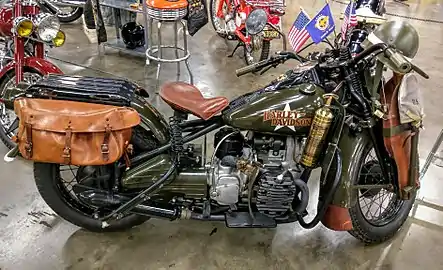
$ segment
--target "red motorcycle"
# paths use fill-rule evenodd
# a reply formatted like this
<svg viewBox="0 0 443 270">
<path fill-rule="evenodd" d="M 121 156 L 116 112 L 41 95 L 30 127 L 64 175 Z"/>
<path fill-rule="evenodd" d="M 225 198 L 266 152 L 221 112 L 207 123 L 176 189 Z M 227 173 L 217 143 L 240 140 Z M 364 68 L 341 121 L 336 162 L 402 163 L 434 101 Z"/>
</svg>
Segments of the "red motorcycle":
<svg viewBox="0 0 443 270">
<path fill-rule="evenodd" d="M 18 127 L 18 120 L 13 110 L 13 105 L 10 101 L 18 94 L 22 92 L 19 87 L 16 87 L 20 82 L 33 83 L 45 75 L 53 73 L 62 74 L 63 72 L 55 65 L 45 59 L 45 45 L 57 47 L 62 46 L 65 41 L 65 36 L 64 32 L 60 30 L 60 23 L 58 19 L 55 15 L 40 12 L 40 2 L 33 0 L 14 0 L 13 4 L 9 3 L 4 4 L 0 9 L 0 36 L 4 41 L 5 46 L 3 51 L 0 74 L 0 97 L 2 102 L 0 104 L 0 138 L 8 148 L 13 148 L 15 144 L 12 139 Z"/>
<path fill-rule="evenodd" d="M 250 65 L 257 62 L 268 59 L 270 50 L 270 40 L 283 38 L 283 50 L 286 50 L 286 37 L 281 30 L 281 18 L 285 13 L 284 9 L 285 5 L 283 1 L 275 0 L 210 0 L 210 15 L 212 24 L 218 35 L 229 40 L 239 40 L 237 45 L 229 57 L 233 56 L 236 50 L 240 47 L 244 47 L 244 57 L 247 64 Z"/>
</svg>

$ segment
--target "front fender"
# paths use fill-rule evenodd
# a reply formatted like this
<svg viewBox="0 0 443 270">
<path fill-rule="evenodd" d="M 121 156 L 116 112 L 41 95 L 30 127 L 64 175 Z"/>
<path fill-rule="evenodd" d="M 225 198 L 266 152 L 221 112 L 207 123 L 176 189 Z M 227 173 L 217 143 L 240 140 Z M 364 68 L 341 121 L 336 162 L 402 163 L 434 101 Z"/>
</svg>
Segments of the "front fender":
<svg viewBox="0 0 443 270">
<path fill-rule="evenodd" d="M 25 57 L 23 66 L 24 70 L 33 70 L 41 75 L 56 74 L 63 74 L 63 72 L 56 66 L 52 63 L 44 59 L 36 57 Z M 18 87 L 11 91 L 3 93 L 3 101 L 7 108 L 13 108 L 13 104 L 12 102 L 13 98 L 18 94 L 20 94 L 23 90 Z M 6 65 L 4 67 L 0 72 L 0 85 L 2 85 L 4 81 L 15 68 L 15 62 L 11 61 Z"/>
<path fill-rule="evenodd" d="M 24 60 L 24 68 L 28 68 L 32 69 L 36 71 L 42 75 L 54 74 L 63 74 L 63 73 L 57 66 L 50 62 L 45 59 L 40 58 L 36 57 L 25 57 Z M 12 70 L 15 69 L 15 62 L 11 60 L 0 72 L 0 83 L 3 82 L 4 78 L 5 75 Z"/>
<path fill-rule="evenodd" d="M 344 127 L 341 138 L 339 142 L 339 148 L 341 149 L 342 157 L 342 164 L 341 183 L 335 195 L 333 200 L 333 204 L 339 206 L 348 208 L 352 205 L 351 198 L 351 187 L 353 182 L 353 178 L 358 176 L 359 172 L 359 161 L 365 147 L 370 139 L 366 132 L 361 132 L 356 135 L 351 132 L 347 126 Z"/>
<path fill-rule="evenodd" d="M 361 156 L 363 155 L 365 146 L 366 146 L 370 139 L 366 132 L 362 132 L 355 134 L 345 125 L 338 145 L 341 151 L 342 161 L 342 167 L 340 184 L 335 193 L 332 202 L 329 206 L 322 221 L 325 226 L 333 230 L 352 230 L 352 224 L 348 209 L 354 202 L 351 201 L 351 190 L 354 178 L 358 176 Z M 327 177 L 327 181 L 332 181 L 335 175 L 335 166 L 333 165 L 329 171 Z"/>
</svg>

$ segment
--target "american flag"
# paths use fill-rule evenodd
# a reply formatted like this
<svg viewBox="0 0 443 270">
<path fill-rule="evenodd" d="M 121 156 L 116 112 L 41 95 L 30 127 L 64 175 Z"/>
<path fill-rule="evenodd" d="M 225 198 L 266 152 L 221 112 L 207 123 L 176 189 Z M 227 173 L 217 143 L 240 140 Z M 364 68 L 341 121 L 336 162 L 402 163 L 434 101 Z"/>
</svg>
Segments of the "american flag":
<svg viewBox="0 0 443 270">
<path fill-rule="evenodd" d="M 347 6 L 344 14 L 343 23 L 341 30 L 342 41 L 343 40 L 345 40 L 347 31 L 352 27 L 357 25 L 357 18 L 356 13 L 355 4 L 353 0 L 351 0 L 349 4 Z"/>
<path fill-rule="evenodd" d="M 302 10 L 294 22 L 288 34 L 289 43 L 295 52 L 298 52 L 304 44 L 309 38 L 310 36 L 308 32 L 305 27 L 309 23 L 310 19 L 308 15 Z"/>
</svg>

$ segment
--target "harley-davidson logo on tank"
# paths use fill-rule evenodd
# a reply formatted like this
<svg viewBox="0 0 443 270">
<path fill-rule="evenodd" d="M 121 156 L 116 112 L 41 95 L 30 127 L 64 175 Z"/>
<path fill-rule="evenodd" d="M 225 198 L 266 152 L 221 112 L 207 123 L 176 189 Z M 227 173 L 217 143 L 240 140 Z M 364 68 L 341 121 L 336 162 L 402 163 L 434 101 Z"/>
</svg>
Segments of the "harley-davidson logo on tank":
<svg viewBox="0 0 443 270">
<path fill-rule="evenodd" d="M 304 117 L 306 114 L 291 109 L 289 104 L 286 104 L 284 110 L 272 110 L 264 112 L 263 121 L 264 122 L 270 121 L 271 126 L 275 126 L 274 131 L 278 130 L 284 127 L 287 127 L 295 132 L 295 127 L 300 127 L 311 126 L 312 118 L 308 117 Z"/>
</svg>

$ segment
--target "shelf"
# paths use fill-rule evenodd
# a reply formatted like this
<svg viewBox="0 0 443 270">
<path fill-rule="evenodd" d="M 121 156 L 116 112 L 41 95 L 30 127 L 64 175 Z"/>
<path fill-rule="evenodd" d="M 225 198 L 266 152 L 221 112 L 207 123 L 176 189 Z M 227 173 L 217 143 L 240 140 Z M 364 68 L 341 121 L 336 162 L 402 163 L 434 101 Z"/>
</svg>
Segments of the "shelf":
<svg viewBox="0 0 443 270">
<path fill-rule="evenodd" d="M 130 5 L 131 4 L 135 4 L 138 2 L 134 2 L 125 0 L 100 0 L 99 2 L 102 6 L 114 8 L 122 10 L 125 10 L 138 13 L 143 13 L 143 10 L 131 8 Z"/>
<path fill-rule="evenodd" d="M 146 55 L 146 50 L 145 46 L 138 47 L 134 49 L 130 49 L 126 48 L 126 46 L 123 42 L 123 41 L 119 39 L 114 39 L 116 40 L 108 41 L 103 45 L 106 47 L 117 49 L 126 53 L 138 56 L 142 56 L 145 57 Z"/>
</svg>

